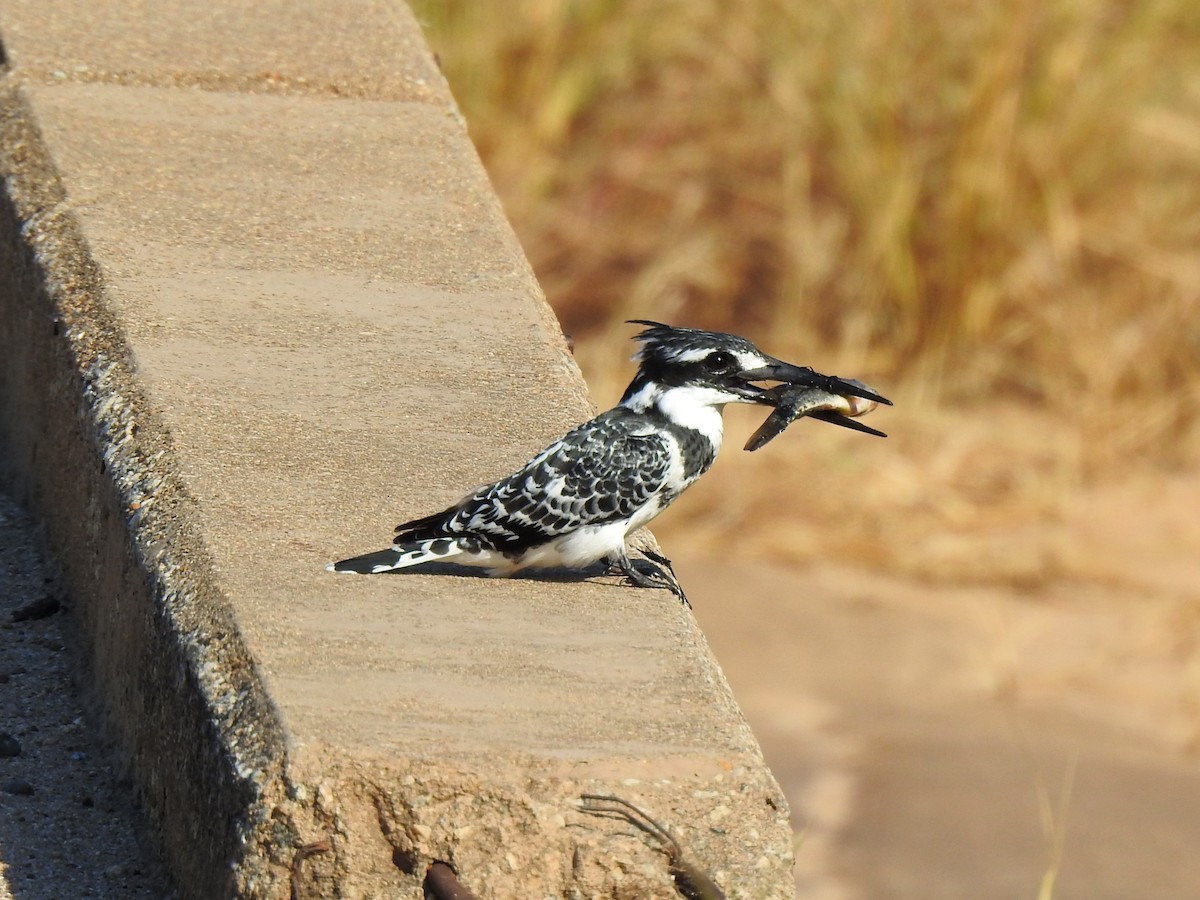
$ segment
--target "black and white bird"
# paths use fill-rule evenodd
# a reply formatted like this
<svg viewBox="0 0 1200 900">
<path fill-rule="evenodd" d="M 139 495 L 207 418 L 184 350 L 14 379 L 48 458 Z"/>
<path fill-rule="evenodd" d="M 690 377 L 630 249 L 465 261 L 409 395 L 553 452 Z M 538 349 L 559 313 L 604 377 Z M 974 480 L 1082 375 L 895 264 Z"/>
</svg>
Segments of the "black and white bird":
<svg viewBox="0 0 1200 900">
<path fill-rule="evenodd" d="M 448 509 L 398 525 L 392 547 L 330 564 L 329 571 L 374 574 L 436 561 L 487 568 L 492 576 L 506 576 L 528 568 L 582 569 L 602 560 L 638 586 L 667 588 L 687 602 L 666 558 L 643 550 L 644 559 L 630 559 L 627 536 L 651 521 L 712 466 L 723 441 L 723 407 L 730 402 L 771 404 L 769 392 L 753 382 L 779 381 L 888 402 L 863 386 L 795 366 L 764 354 L 749 341 L 738 336 L 635 320 L 646 327 L 639 335 L 638 371 L 618 405 L 564 435 L 510 476 L 480 488 Z"/>
</svg>

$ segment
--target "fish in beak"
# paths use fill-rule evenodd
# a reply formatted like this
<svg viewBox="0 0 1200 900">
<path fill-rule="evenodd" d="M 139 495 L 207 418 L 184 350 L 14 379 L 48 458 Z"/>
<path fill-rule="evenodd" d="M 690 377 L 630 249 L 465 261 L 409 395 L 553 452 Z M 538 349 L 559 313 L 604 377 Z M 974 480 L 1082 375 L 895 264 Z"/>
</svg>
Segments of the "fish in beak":
<svg viewBox="0 0 1200 900">
<path fill-rule="evenodd" d="M 756 400 L 761 403 L 773 405 L 775 409 L 748 441 L 744 448 L 749 451 L 757 450 L 778 435 L 797 419 L 806 416 L 872 435 L 886 437 L 885 433 L 855 420 L 881 405 L 893 405 L 890 401 L 860 381 L 823 375 L 807 368 L 780 363 L 755 371 L 764 374 L 763 379 L 780 380 L 783 384 L 764 390 Z"/>
</svg>

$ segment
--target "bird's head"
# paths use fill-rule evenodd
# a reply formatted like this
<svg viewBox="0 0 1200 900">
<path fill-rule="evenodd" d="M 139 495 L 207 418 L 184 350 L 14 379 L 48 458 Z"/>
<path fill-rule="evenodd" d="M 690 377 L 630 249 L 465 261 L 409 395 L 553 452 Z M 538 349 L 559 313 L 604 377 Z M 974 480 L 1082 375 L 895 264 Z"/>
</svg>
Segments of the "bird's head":
<svg viewBox="0 0 1200 900">
<path fill-rule="evenodd" d="M 621 400 L 623 404 L 637 406 L 641 397 L 651 400 L 650 393 L 686 388 L 701 404 L 720 406 L 730 402 L 774 404 L 773 394 L 755 382 L 778 382 L 816 387 L 834 393 L 880 400 L 876 394 L 855 384 L 781 361 L 764 353 L 748 340 L 732 334 L 671 326 L 647 320 L 630 320 L 647 327 L 634 338 L 642 344 L 634 359 L 639 362 L 639 372 Z"/>
</svg>

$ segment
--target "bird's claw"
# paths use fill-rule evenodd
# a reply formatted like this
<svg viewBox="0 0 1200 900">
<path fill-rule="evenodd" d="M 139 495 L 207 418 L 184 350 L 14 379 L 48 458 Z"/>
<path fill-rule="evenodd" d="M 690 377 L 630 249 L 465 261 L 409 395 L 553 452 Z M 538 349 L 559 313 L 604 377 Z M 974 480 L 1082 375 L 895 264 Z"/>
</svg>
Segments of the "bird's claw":
<svg viewBox="0 0 1200 900">
<path fill-rule="evenodd" d="M 634 586 L 652 588 L 664 588 L 676 595 L 685 606 L 692 607 L 676 577 L 669 559 L 653 551 L 641 550 L 646 559 L 630 559 L 626 556 L 610 561 L 611 568 L 624 575 Z"/>
</svg>

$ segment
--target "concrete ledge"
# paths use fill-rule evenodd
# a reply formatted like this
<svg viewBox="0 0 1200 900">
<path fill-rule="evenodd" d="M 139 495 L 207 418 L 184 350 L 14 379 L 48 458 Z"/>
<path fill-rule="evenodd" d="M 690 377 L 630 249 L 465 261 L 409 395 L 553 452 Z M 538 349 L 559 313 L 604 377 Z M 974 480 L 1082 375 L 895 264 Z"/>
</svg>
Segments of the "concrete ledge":
<svg viewBox="0 0 1200 900">
<path fill-rule="evenodd" d="M 325 574 L 326 560 L 384 545 L 394 522 L 432 510 L 518 464 L 591 410 L 584 386 L 473 152 L 452 101 L 406 8 L 366 2 L 350 17 L 341 4 L 246 8 L 232 0 L 197 11 L 176 3 L 135 4 L 119 15 L 84 4 L 3 4 L 1 39 L 9 68 L 0 87 L 0 166 L 7 190 L 0 210 L 1 476 L 44 523 L 72 589 L 81 652 L 97 698 L 183 893 L 193 897 L 418 896 L 425 865 L 443 858 L 482 896 L 674 897 L 662 855 L 629 828 L 573 810 L 580 791 L 621 794 L 656 812 L 735 898 L 791 896 L 787 808 L 692 617 L 668 594 L 626 588 L 614 579 L 498 581 L 418 574 L 358 579 Z M 307 857 L 292 885 L 297 849 L 327 839 L 331 850 Z"/>
</svg>

